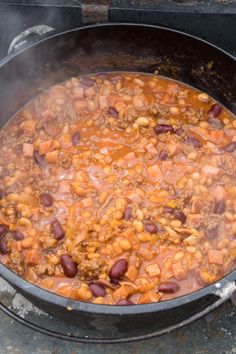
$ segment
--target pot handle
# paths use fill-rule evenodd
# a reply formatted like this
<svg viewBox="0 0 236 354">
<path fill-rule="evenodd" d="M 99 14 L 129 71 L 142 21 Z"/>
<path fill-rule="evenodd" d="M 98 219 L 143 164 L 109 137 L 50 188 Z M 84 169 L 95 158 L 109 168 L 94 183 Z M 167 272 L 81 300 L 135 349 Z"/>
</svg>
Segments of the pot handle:
<svg viewBox="0 0 236 354">
<path fill-rule="evenodd" d="M 15 53 L 20 50 L 24 48 L 28 45 L 38 41 L 38 40 L 42 39 L 43 36 L 48 33 L 55 30 L 55 29 L 49 26 L 45 25 L 36 25 L 25 30 L 15 37 L 10 44 L 9 48 L 8 49 L 8 55 Z"/>
</svg>

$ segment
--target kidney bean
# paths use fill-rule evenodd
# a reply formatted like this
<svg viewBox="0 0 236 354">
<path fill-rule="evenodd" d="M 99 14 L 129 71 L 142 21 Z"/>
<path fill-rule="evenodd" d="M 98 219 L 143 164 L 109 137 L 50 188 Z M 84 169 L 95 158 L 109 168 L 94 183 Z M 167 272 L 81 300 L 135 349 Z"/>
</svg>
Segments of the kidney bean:
<svg viewBox="0 0 236 354">
<path fill-rule="evenodd" d="M 161 282 L 158 287 L 158 291 L 160 292 L 167 293 L 173 293 L 177 292 L 180 288 L 179 284 L 175 282 L 169 281 L 163 281 L 165 282 Z"/>
<path fill-rule="evenodd" d="M 220 214 L 224 213 L 226 205 L 225 206 L 225 202 L 224 199 L 221 199 L 215 203 L 214 209 L 214 213 L 216 214 Z"/>
<path fill-rule="evenodd" d="M 179 136 L 180 136 L 184 133 L 184 129 L 180 128 L 179 128 L 175 130 L 174 134 L 175 134 Z"/>
<path fill-rule="evenodd" d="M 158 230 L 157 231 L 157 226 L 153 223 L 147 223 L 146 225 L 145 223 L 145 228 L 146 232 L 153 234 L 156 234 Z"/>
<path fill-rule="evenodd" d="M 175 208 L 173 208 L 169 206 L 164 206 L 163 208 L 165 213 L 173 214 L 175 212 Z"/>
<path fill-rule="evenodd" d="M 94 297 L 102 297 L 106 296 L 106 292 L 104 286 L 100 285 L 102 284 L 91 283 L 90 282 L 89 287 Z"/>
<path fill-rule="evenodd" d="M 96 82 L 96 81 L 88 77 L 83 77 L 80 81 L 81 86 L 82 86 L 86 88 L 92 87 Z"/>
<path fill-rule="evenodd" d="M 77 268 L 76 264 L 71 258 L 68 254 L 62 254 L 60 258 L 60 262 L 62 266 L 64 273 L 67 277 L 74 278 L 77 273 Z"/>
<path fill-rule="evenodd" d="M 109 275 L 110 278 L 113 279 L 120 279 L 126 272 L 128 268 L 128 263 L 126 259 L 119 259 L 112 267 L 110 270 Z"/>
<path fill-rule="evenodd" d="M 174 133 L 174 129 L 171 125 L 163 124 L 157 124 L 154 128 L 155 133 L 157 134 L 161 134 L 171 132 L 169 133 Z"/>
<path fill-rule="evenodd" d="M 162 225 L 158 222 L 156 224 L 157 229 L 157 233 L 159 234 L 163 234 L 165 231 Z"/>
<path fill-rule="evenodd" d="M 212 239 L 218 236 L 218 229 L 217 227 L 213 229 L 207 229 L 205 234 L 206 236 L 206 238 Z"/>
<path fill-rule="evenodd" d="M 15 240 L 19 241 L 24 239 L 25 237 L 25 236 L 21 231 L 17 230 L 16 229 L 13 233 L 13 238 L 14 236 Z"/>
<path fill-rule="evenodd" d="M 3 254 L 7 254 L 7 243 L 5 239 L 6 238 L 4 238 L 0 240 L 0 252 Z"/>
<path fill-rule="evenodd" d="M 117 117 L 118 115 L 118 111 L 113 107 L 109 107 L 108 109 L 108 113 L 107 111 L 108 115 L 109 115 L 113 117 Z"/>
<path fill-rule="evenodd" d="M 217 118 L 210 116 L 208 120 L 208 123 L 212 126 L 217 129 L 223 129 L 224 127 L 224 123 L 218 118 Z"/>
<path fill-rule="evenodd" d="M 53 204 L 53 200 L 52 196 L 48 193 L 44 193 L 40 195 L 40 203 L 45 207 L 49 207 Z"/>
<path fill-rule="evenodd" d="M 110 278 L 110 283 L 114 284 L 115 285 L 119 285 L 119 279 L 114 278 Z"/>
<path fill-rule="evenodd" d="M 47 166 L 46 165 L 45 155 L 40 155 L 38 150 L 34 150 L 33 156 L 35 161 L 39 166 L 43 167 Z"/>
<path fill-rule="evenodd" d="M 132 214 L 133 210 L 132 207 L 126 207 L 124 214 L 124 218 L 126 221 L 130 221 L 132 218 Z"/>
<path fill-rule="evenodd" d="M 51 230 L 53 233 L 54 234 L 54 238 L 58 240 L 62 239 L 65 235 L 65 233 L 59 221 L 55 219 L 51 224 Z"/>
<path fill-rule="evenodd" d="M 161 150 L 163 151 L 160 151 L 159 158 L 161 160 L 166 160 L 168 156 L 168 154 L 165 150 Z"/>
<path fill-rule="evenodd" d="M 80 133 L 79 132 L 75 132 L 72 137 L 72 143 L 74 146 L 78 146 L 80 143 Z"/>
<path fill-rule="evenodd" d="M 207 111 L 208 117 L 217 117 L 220 113 L 222 109 L 222 108 L 219 104 L 215 103 L 217 104 L 213 104 L 208 112 Z"/>
<path fill-rule="evenodd" d="M 7 233 L 8 229 L 8 227 L 4 224 L 0 224 L 0 237 L 5 235 Z"/>
<path fill-rule="evenodd" d="M 198 148 L 202 147 L 202 143 L 197 139 L 193 137 L 189 137 L 187 138 L 182 142 L 188 145 L 191 145 Z"/>
<path fill-rule="evenodd" d="M 116 305 L 121 306 L 123 306 L 134 305 L 134 304 L 131 300 L 127 299 L 120 299 L 122 300 L 118 300 L 116 304 Z"/>
<path fill-rule="evenodd" d="M 3 198 L 6 194 L 4 190 L 5 189 L 0 188 L 0 199 L 4 199 Z"/>
<path fill-rule="evenodd" d="M 224 147 L 223 149 L 225 152 L 229 152 L 229 153 L 233 152 L 236 148 L 236 142 L 233 142 L 229 144 Z"/>
<path fill-rule="evenodd" d="M 181 211 L 180 210 L 176 210 L 174 213 L 174 217 L 182 222 L 183 225 L 186 221 L 187 219 L 187 218 L 185 214 Z"/>
</svg>

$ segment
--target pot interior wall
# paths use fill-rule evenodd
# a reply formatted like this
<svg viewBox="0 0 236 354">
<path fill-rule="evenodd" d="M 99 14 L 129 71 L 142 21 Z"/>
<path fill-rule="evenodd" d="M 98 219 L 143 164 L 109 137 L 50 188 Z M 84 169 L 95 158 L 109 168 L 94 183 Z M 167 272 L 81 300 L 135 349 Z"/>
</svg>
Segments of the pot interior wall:
<svg viewBox="0 0 236 354">
<path fill-rule="evenodd" d="M 138 71 L 150 73 L 158 72 L 159 74 L 185 82 L 207 92 L 231 110 L 236 112 L 236 63 L 234 59 L 205 43 L 191 37 L 169 30 L 146 26 L 118 25 L 98 26 L 72 31 L 43 41 L 39 44 L 21 53 L 0 68 L 0 83 L 1 87 L 0 104 L 0 122 L 2 126 L 17 110 L 51 84 L 60 82 L 72 76 L 104 71 L 117 71 L 121 70 L 132 71 Z"/>
</svg>

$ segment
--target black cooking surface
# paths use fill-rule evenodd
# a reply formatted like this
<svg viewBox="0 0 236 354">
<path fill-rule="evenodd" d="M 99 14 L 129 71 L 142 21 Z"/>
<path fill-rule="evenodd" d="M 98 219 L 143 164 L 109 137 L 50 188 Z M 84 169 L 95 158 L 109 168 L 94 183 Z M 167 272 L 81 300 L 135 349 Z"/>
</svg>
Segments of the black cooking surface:
<svg viewBox="0 0 236 354">
<path fill-rule="evenodd" d="M 92 22 L 134 22 L 154 24 L 160 25 L 177 29 L 199 36 L 220 46 L 235 55 L 236 51 L 236 0 L 163 0 L 157 1 L 143 0 L 139 1 L 125 0 L 103 0 L 97 1 L 86 0 L 82 1 L 76 0 L 9 0 L 0 2 L 0 58 L 7 54 L 8 47 L 13 38 L 28 27 L 44 24 L 54 28 L 56 32 L 59 32 L 86 24 L 91 19 L 86 16 L 87 9 L 86 5 L 94 3 L 103 4 L 102 9 L 99 4 L 96 11 L 101 13 L 105 12 L 104 16 L 97 16 L 93 12 L 92 16 Z M 88 12 L 91 13 L 91 5 Z"/>
</svg>

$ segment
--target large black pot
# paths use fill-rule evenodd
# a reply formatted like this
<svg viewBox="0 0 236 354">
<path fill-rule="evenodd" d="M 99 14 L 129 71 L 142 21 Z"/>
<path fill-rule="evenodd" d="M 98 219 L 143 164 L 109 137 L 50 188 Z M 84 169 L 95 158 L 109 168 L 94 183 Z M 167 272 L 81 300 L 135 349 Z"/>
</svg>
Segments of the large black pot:
<svg viewBox="0 0 236 354">
<path fill-rule="evenodd" d="M 151 26 L 126 24 L 105 25 L 91 26 L 52 36 L 39 42 L 31 47 L 5 59 L 0 64 L 0 121 L 2 125 L 21 107 L 44 89 L 53 84 L 64 80 L 75 75 L 106 71 L 116 71 L 121 70 L 153 73 L 158 70 L 159 74 L 180 80 L 207 92 L 222 103 L 232 111 L 236 112 L 236 60 L 228 54 L 204 41 L 173 30 Z M 128 336 L 135 339 L 163 333 L 193 321 L 216 307 L 231 296 L 235 289 L 236 270 L 232 272 L 220 281 L 194 293 L 164 302 L 132 306 L 120 306 L 98 305 L 76 301 L 72 301 L 44 290 L 25 281 L 5 267 L 0 264 L 0 275 L 29 299 L 47 312 L 71 321 L 81 326 L 102 332 L 106 342 L 112 342 L 111 338 L 116 336 L 118 341 Z"/>
</svg>

